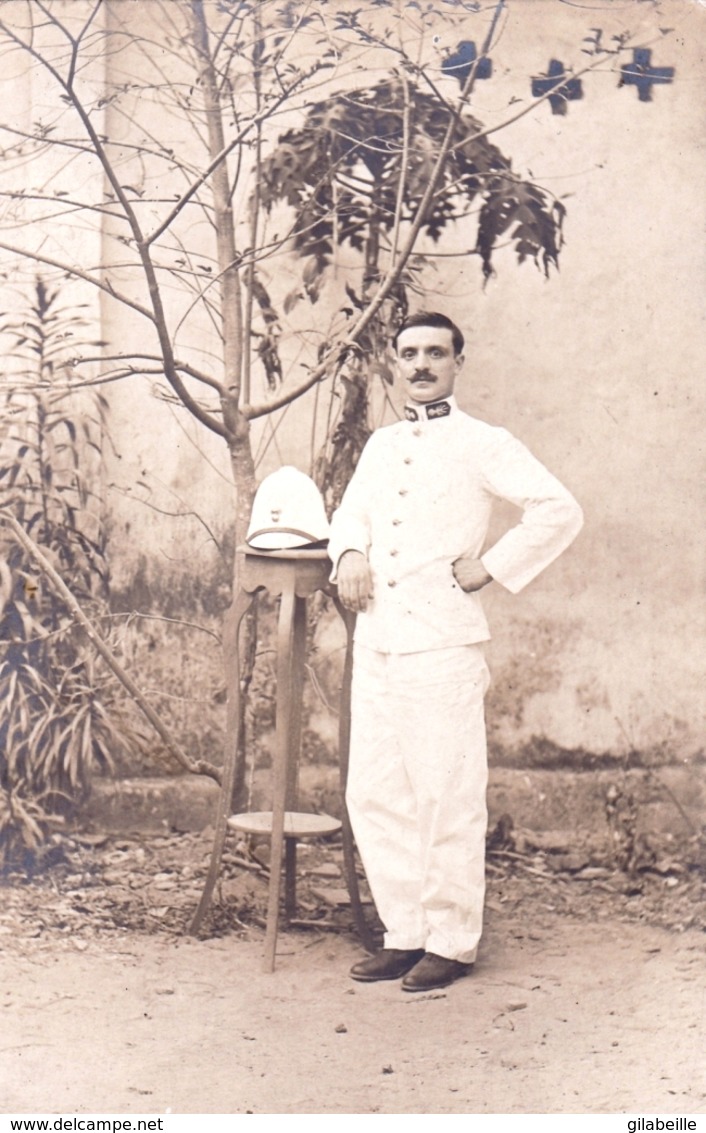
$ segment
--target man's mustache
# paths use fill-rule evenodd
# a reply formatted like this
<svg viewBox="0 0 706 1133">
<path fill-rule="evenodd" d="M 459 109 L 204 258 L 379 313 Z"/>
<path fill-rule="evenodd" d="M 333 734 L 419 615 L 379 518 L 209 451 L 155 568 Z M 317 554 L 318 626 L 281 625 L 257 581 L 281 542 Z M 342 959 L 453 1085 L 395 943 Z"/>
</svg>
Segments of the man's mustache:
<svg viewBox="0 0 706 1133">
<path fill-rule="evenodd" d="M 412 382 L 424 380 L 431 381 L 435 380 L 433 375 L 427 371 L 423 371 L 421 372 L 417 372 L 411 379 Z"/>
</svg>

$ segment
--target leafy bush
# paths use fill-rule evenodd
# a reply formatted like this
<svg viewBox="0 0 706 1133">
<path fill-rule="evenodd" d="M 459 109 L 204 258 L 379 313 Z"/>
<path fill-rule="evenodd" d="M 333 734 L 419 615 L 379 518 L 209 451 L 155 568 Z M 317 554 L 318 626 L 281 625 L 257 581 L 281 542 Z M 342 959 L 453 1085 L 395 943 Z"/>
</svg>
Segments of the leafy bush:
<svg viewBox="0 0 706 1133">
<path fill-rule="evenodd" d="M 37 849 L 52 827 L 86 789 L 93 768 L 108 765 L 120 739 L 108 713 L 109 695 L 81 633 L 6 524 L 0 537 L 0 547 L 4 560 L 0 577 L 0 862 Z M 96 615 L 107 608 L 108 575 L 99 495 L 96 490 L 105 404 L 95 391 L 78 399 L 67 380 L 71 357 L 81 346 L 80 336 L 87 325 L 80 311 L 59 304 L 59 292 L 38 279 L 30 309 L 0 326 L 14 345 L 5 354 L 10 366 L 0 398 L 0 507 L 13 516 L 43 552 L 86 610 Z"/>
</svg>

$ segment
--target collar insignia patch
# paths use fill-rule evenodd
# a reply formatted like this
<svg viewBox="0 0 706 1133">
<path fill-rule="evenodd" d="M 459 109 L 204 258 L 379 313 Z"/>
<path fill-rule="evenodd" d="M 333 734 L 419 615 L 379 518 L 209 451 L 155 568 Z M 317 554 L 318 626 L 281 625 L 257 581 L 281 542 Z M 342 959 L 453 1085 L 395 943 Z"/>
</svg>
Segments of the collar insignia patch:
<svg viewBox="0 0 706 1133">
<path fill-rule="evenodd" d="M 439 401 L 439 402 L 428 404 L 426 407 L 426 414 L 428 419 L 431 420 L 448 416 L 451 412 L 451 404 L 447 401 Z"/>
</svg>

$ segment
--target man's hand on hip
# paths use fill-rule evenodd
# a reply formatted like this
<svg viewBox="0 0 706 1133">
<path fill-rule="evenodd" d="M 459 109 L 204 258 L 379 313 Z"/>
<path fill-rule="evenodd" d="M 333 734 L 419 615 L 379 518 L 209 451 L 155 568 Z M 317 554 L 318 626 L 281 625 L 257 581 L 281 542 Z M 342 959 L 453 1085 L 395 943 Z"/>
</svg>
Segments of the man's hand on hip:
<svg viewBox="0 0 706 1133">
<path fill-rule="evenodd" d="M 493 580 L 492 576 L 487 572 L 480 559 L 464 555 L 455 560 L 452 567 L 454 578 L 464 592 L 473 592 L 478 591 Z"/>
<path fill-rule="evenodd" d="M 373 596 L 372 573 L 366 556 L 359 551 L 349 550 L 344 553 L 339 560 L 337 570 L 337 584 L 339 597 L 344 606 L 353 611 L 358 612 L 366 610 L 369 601 Z"/>
</svg>

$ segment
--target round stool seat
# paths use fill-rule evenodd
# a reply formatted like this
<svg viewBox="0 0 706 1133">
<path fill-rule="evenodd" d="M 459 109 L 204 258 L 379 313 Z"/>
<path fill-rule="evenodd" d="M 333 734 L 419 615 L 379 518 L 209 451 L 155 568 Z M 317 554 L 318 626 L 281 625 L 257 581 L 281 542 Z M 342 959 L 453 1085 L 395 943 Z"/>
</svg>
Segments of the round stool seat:
<svg viewBox="0 0 706 1133">
<path fill-rule="evenodd" d="M 340 821 L 325 814 L 302 813 L 287 811 L 284 817 L 284 836 L 288 838 L 296 838 L 319 837 L 332 834 L 341 830 L 342 825 Z M 272 812 L 250 812 L 232 815 L 227 820 L 229 827 L 245 833 L 257 835 L 272 835 Z"/>
</svg>

